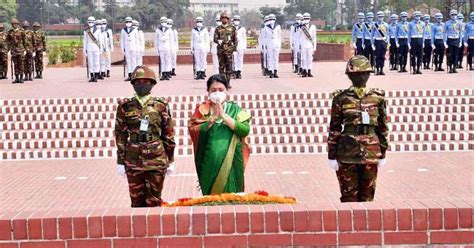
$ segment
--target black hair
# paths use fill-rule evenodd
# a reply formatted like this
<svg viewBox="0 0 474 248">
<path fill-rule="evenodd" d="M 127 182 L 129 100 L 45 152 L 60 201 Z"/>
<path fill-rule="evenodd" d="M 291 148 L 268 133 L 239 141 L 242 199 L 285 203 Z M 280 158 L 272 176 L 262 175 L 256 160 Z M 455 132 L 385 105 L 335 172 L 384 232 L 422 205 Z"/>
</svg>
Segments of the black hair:
<svg viewBox="0 0 474 248">
<path fill-rule="evenodd" d="M 207 81 L 207 91 L 209 91 L 209 89 L 212 83 L 217 82 L 222 83 L 228 91 L 228 89 L 229 83 L 225 76 L 221 74 L 217 74 L 210 76 Z"/>
</svg>

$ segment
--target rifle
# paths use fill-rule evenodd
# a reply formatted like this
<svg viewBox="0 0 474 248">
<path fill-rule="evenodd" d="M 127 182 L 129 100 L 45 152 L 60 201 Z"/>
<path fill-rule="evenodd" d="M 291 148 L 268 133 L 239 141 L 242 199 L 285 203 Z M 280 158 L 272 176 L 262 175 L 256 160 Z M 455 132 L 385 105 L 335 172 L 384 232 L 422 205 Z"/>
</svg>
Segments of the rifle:
<svg viewBox="0 0 474 248">
<path fill-rule="evenodd" d="M 412 74 L 412 60 L 413 58 L 412 49 L 409 49 L 410 58 L 409 63 L 410 70 L 410 74 Z"/>
<path fill-rule="evenodd" d="M 301 75 L 302 70 L 301 67 L 301 46 L 300 44 L 297 55 L 298 70 L 297 74 L 300 75 Z"/>
<path fill-rule="evenodd" d="M 11 78 L 13 79 L 14 78 L 13 73 L 14 75 L 14 69 L 13 56 L 9 57 L 11 58 L 10 62 L 12 63 L 10 63 L 11 67 Z"/>
<path fill-rule="evenodd" d="M 260 53 L 260 57 L 261 67 L 262 75 L 265 76 L 266 76 L 266 74 L 264 68 L 265 68 L 264 65 L 264 59 L 263 48 L 262 51 Z"/>
<path fill-rule="evenodd" d="M 158 56 L 158 68 L 159 76 L 160 78 L 162 73 L 161 62 L 161 56 Z"/>
<path fill-rule="evenodd" d="M 123 65 L 123 77 L 127 76 L 126 75 L 126 58 L 124 54 L 123 62 L 124 60 Z"/>
<path fill-rule="evenodd" d="M 86 54 L 86 63 L 87 77 L 88 81 L 89 79 L 89 74 L 90 76 L 89 69 L 88 57 Z"/>
<path fill-rule="evenodd" d="M 268 57 L 267 46 L 265 46 L 265 76 L 268 75 Z"/>
<path fill-rule="evenodd" d="M 36 76 L 35 70 L 36 68 L 35 67 L 36 53 L 35 51 L 35 56 L 33 57 L 32 55 L 31 61 L 32 59 L 33 74 L 33 78 L 37 77 Z"/>
<path fill-rule="evenodd" d="M 193 79 L 197 79 L 196 76 L 196 71 L 195 60 L 195 56 L 194 52 L 192 52 L 192 56 L 193 68 Z"/>
</svg>

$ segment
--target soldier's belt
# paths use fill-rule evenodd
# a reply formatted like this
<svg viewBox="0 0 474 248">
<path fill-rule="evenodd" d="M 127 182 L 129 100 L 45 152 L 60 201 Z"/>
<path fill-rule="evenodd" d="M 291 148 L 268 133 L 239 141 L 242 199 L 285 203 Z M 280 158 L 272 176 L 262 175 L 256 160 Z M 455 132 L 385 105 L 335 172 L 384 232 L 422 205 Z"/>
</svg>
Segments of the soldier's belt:
<svg viewBox="0 0 474 248">
<path fill-rule="evenodd" d="M 130 136 L 130 142 L 133 144 L 135 144 L 143 142 L 149 142 L 153 140 L 153 134 L 151 133 L 144 133 L 140 132 L 142 133 L 132 133 Z"/>
<path fill-rule="evenodd" d="M 353 125 L 349 126 L 344 126 L 343 134 L 355 134 L 360 135 L 367 134 L 371 134 L 375 133 L 375 126 L 365 125 Z"/>
</svg>

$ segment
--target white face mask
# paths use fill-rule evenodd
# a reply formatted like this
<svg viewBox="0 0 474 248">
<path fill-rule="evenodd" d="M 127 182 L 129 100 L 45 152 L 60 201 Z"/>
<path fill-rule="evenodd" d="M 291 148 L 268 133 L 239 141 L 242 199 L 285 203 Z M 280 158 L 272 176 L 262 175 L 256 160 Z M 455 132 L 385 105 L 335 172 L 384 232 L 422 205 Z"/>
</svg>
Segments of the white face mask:
<svg viewBox="0 0 474 248">
<path fill-rule="evenodd" d="M 240 21 L 235 21 L 232 23 L 236 26 L 240 25 Z"/>
<path fill-rule="evenodd" d="M 222 22 L 220 21 L 216 21 L 216 25 L 218 26 L 222 25 Z"/>
<path fill-rule="evenodd" d="M 102 30 L 106 30 L 106 25 L 104 24 L 101 25 Z"/>
<path fill-rule="evenodd" d="M 217 91 L 218 92 L 214 92 L 210 93 L 209 98 L 210 101 L 214 103 L 223 103 L 226 99 L 227 95 L 223 92 Z"/>
<path fill-rule="evenodd" d="M 131 26 L 132 28 L 132 23 L 126 23 L 126 27 L 130 28 Z"/>
<path fill-rule="evenodd" d="M 304 20 L 303 19 L 303 24 L 307 24 L 311 21 L 310 20 L 306 20 L 308 19 Z"/>
<path fill-rule="evenodd" d="M 197 23 L 196 26 L 199 27 L 203 27 L 203 23 L 199 22 L 201 23 Z"/>
<path fill-rule="evenodd" d="M 275 24 L 275 20 L 270 20 L 269 23 L 270 25 L 274 25 Z"/>
<path fill-rule="evenodd" d="M 163 27 L 167 27 L 168 26 L 167 23 L 161 23 L 160 25 Z"/>
<path fill-rule="evenodd" d="M 169 28 L 172 28 L 173 25 L 171 24 L 167 24 L 168 29 Z"/>
<path fill-rule="evenodd" d="M 95 24 L 92 22 L 90 22 L 88 23 L 89 27 L 93 27 Z"/>
</svg>

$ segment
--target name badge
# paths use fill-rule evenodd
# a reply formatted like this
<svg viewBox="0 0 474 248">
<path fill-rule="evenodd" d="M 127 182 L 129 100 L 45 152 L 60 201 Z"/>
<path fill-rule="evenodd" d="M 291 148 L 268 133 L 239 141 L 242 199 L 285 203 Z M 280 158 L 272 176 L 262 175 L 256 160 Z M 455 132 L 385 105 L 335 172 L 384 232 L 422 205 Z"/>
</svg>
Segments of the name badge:
<svg viewBox="0 0 474 248">
<path fill-rule="evenodd" d="M 370 111 L 366 108 L 364 111 L 363 113 L 362 111 L 362 124 L 366 124 L 364 125 L 370 124 L 370 117 L 368 111 Z"/>
<path fill-rule="evenodd" d="M 146 131 L 148 131 L 149 123 L 149 117 L 147 116 L 146 115 L 144 119 L 141 119 L 140 128 L 139 127 L 140 131 L 148 132 Z"/>
</svg>

